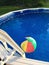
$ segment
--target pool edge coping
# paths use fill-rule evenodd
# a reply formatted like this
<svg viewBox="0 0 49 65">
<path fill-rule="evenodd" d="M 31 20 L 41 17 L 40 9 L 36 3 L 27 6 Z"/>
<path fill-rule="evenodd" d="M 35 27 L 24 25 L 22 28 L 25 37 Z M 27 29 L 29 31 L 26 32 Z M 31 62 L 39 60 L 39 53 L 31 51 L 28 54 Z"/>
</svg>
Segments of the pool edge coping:
<svg viewBox="0 0 49 65">
<path fill-rule="evenodd" d="M 45 10 L 49 10 L 49 8 L 25 8 L 27 9 L 22 9 L 9 12 L 2 15 L 0 17 L 1 18 L 5 16 L 9 15 L 14 12 L 22 12 L 28 10 L 38 10 L 42 9 Z"/>
</svg>

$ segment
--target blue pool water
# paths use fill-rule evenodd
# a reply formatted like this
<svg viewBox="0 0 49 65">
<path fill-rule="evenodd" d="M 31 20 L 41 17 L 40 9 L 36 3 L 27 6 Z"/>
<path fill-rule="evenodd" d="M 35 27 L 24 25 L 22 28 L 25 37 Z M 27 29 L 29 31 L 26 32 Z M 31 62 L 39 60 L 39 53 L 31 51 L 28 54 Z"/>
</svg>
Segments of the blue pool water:
<svg viewBox="0 0 49 65">
<path fill-rule="evenodd" d="M 35 38 L 35 39 L 37 43 L 37 48 L 34 52 L 29 54 L 27 53 L 26 52 L 26 57 L 30 58 L 44 61 L 48 61 L 49 63 L 49 11 L 41 10 L 42 9 L 38 10 L 27 10 L 23 12 L 19 13 L 21 12 L 13 12 L 13 14 L 6 17 L 0 18 L 0 29 L 2 29 L 6 31 L 18 44 L 20 46 L 23 41 L 27 39 L 24 38 L 29 36 Z"/>
</svg>

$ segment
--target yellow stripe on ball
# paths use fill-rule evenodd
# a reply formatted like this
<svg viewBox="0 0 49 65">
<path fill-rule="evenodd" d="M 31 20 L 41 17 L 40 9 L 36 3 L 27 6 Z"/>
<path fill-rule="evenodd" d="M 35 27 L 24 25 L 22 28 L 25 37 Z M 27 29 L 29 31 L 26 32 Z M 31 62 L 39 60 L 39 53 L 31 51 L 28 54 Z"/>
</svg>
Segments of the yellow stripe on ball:
<svg viewBox="0 0 49 65">
<path fill-rule="evenodd" d="M 24 49 L 22 50 L 26 52 L 28 41 L 27 40 L 23 42 L 22 41 L 21 48 Z"/>
</svg>

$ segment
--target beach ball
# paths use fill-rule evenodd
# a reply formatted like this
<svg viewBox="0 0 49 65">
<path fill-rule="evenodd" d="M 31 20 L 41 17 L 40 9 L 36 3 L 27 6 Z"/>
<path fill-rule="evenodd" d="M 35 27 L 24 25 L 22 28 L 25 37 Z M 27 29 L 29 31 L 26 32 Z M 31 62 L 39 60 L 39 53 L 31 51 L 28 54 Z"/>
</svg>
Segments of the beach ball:
<svg viewBox="0 0 49 65">
<path fill-rule="evenodd" d="M 26 37 L 26 40 L 25 41 L 21 43 L 21 48 L 22 48 L 24 52 L 29 53 L 34 52 L 36 50 L 37 44 L 35 39 L 31 37 Z"/>
</svg>

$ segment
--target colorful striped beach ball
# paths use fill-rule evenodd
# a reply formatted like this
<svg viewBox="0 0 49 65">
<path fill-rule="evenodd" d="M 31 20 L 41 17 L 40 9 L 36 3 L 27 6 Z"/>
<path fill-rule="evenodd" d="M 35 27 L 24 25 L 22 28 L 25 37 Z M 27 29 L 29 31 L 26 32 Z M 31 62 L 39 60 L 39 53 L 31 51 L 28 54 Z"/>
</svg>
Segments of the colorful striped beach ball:
<svg viewBox="0 0 49 65">
<path fill-rule="evenodd" d="M 34 38 L 30 37 L 26 37 L 27 41 L 26 39 L 23 43 L 22 41 L 21 48 L 22 48 L 24 52 L 29 53 L 34 52 L 37 46 L 36 41 Z"/>
</svg>

